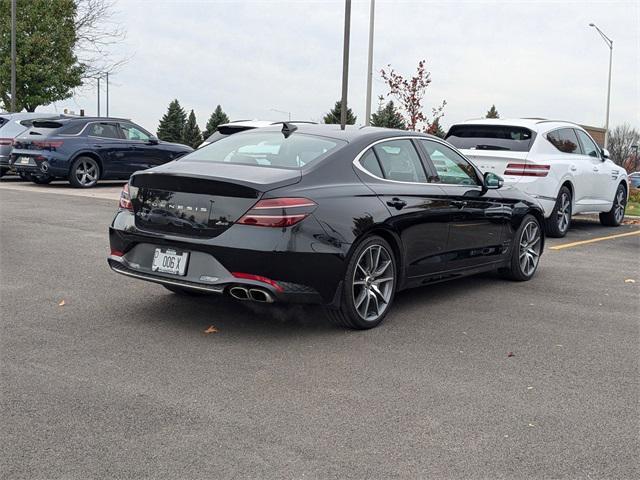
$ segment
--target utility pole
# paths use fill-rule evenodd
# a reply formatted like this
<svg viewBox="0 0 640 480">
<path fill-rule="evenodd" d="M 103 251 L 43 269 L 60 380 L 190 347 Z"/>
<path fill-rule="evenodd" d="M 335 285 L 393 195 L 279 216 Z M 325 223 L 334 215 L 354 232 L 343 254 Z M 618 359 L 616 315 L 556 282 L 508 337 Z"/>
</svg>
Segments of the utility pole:
<svg viewBox="0 0 640 480">
<path fill-rule="evenodd" d="M 370 126 L 371 108 L 372 80 L 373 72 L 372 73 L 373 66 L 373 51 L 374 29 L 375 0 L 371 0 L 370 11 L 369 40 L 368 63 L 367 79 L 366 98 L 366 104 L 365 125 Z"/>
<path fill-rule="evenodd" d="M 341 105 L 341 129 L 344 130 L 346 125 L 347 111 L 347 101 L 348 79 L 349 48 L 350 32 L 351 1 L 352 0 L 345 0 L 345 14 L 344 35 L 343 58 L 342 92 Z"/>
<path fill-rule="evenodd" d="M 99 118 L 100 114 L 100 77 L 97 77 L 97 115 Z"/>
<path fill-rule="evenodd" d="M 613 44 L 613 40 L 611 39 L 598 28 L 594 23 L 590 23 L 589 26 L 595 28 L 602 38 L 610 50 L 609 63 L 608 83 L 606 112 L 605 129 L 604 148 L 606 149 L 608 145 L 609 129 L 610 96 L 611 90 L 612 61 Z"/>
<path fill-rule="evenodd" d="M 11 103 L 10 107 L 12 113 L 16 111 L 16 10 L 17 6 L 16 4 L 16 0 L 11 0 Z"/>
<path fill-rule="evenodd" d="M 109 74 L 110 73 L 106 72 L 106 116 L 109 117 Z"/>
</svg>

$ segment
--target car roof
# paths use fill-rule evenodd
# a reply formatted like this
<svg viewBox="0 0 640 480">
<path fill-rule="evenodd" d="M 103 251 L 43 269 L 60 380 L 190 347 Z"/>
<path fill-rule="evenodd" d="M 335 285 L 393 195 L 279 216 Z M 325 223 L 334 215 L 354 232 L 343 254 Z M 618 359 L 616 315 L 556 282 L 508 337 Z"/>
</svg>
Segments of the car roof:
<svg viewBox="0 0 640 480">
<path fill-rule="evenodd" d="M 322 136 L 350 142 L 364 138 L 372 139 L 371 140 L 402 136 L 420 136 L 426 138 L 432 138 L 442 140 L 434 136 L 418 132 L 405 130 L 376 127 L 359 127 L 348 124 L 344 130 L 341 129 L 339 124 L 319 124 L 299 123 L 291 122 L 296 128 L 295 132 L 304 134 Z M 281 131 L 283 128 L 283 122 L 277 124 L 263 128 L 260 131 Z M 253 131 L 248 131 L 237 134 L 249 134 Z"/>
<path fill-rule="evenodd" d="M 18 113 L 0 113 L 0 117 L 4 118 L 10 121 L 17 121 L 29 119 L 50 118 L 61 117 L 61 114 L 55 113 L 46 113 L 24 112 L 20 112 Z"/>
<path fill-rule="evenodd" d="M 536 132 L 545 132 L 556 128 L 565 127 L 569 127 L 583 129 L 580 125 L 569 121 L 559 120 L 553 120 L 541 118 L 500 118 L 496 119 L 492 118 L 480 118 L 467 120 L 453 124 L 452 127 L 458 125 L 498 125 L 524 127 Z"/>
</svg>

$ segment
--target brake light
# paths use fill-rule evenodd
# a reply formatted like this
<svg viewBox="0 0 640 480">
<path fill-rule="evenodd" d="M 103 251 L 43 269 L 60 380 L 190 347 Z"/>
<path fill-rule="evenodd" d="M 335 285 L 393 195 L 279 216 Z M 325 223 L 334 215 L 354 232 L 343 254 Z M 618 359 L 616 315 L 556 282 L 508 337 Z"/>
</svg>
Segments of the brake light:
<svg viewBox="0 0 640 480">
<path fill-rule="evenodd" d="M 247 225 L 277 228 L 283 228 L 292 226 L 300 222 L 315 210 L 317 204 L 311 200 L 304 198 L 275 198 L 273 199 L 266 199 L 258 201 L 249 211 L 239 219 L 237 223 Z"/>
<path fill-rule="evenodd" d="M 13 145 L 13 139 L 9 138 L 0 138 L 0 145 L 9 146 L 9 145 Z"/>
<path fill-rule="evenodd" d="M 503 175 L 529 176 L 540 177 L 546 177 L 550 170 L 550 165 L 534 164 L 529 164 L 511 163 L 506 166 L 506 168 Z"/>
<path fill-rule="evenodd" d="M 263 276 L 245 273 L 239 272 L 232 272 L 232 276 L 236 278 L 252 280 L 267 284 L 275 288 L 279 292 L 283 292 L 284 288 L 275 281 Z"/>
<path fill-rule="evenodd" d="M 123 187 L 120 195 L 119 204 L 119 208 L 123 210 L 127 210 L 133 212 L 133 206 L 130 197 L 129 189 L 129 185 L 127 182 Z"/>
<path fill-rule="evenodd" d="M 47 150 L 51 150 L 56 149 L 62 146 L 64 142 L 62 141 L 35 141 L 31 144 L 38 149 Z"/>
<path fill-rule="evenodd" d="M 110 254 L 112 256 L 121 257 L 125 254 L 121 251 L 116 249 L 111 249 Z"/>
</svg>

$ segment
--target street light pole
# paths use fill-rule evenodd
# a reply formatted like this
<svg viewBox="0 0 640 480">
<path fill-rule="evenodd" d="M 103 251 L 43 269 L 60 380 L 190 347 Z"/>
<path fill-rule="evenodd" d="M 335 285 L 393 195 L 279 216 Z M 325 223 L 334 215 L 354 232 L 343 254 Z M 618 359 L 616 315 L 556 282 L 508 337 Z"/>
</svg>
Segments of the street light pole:
<svg viewBox="0 0 640 480">
<path fill-rule="evenodd" d="M 106 116 L 109 117 L 109 74 L 110 73 L 106 72 Z"/>
<path fill-rule="evenodd" d="M 97 115 L 99 118 L 100 114 L 100 77 L 97 77 Z"/>
<path fill-rule="evenodd" d="M 16 10 L 17 6 L 16 4 L 16 0 L 11 0 L 11 102 L 10 106 L 11 112 L 16 112 Z"/>
<path fill-rule="evenodd" d="M 594 27 L 601 36 L 610 50 L 608 82 L 606 112 L 605 131 L 604 148 L 607 148 L 608 143 L 609 131 L 609 124 L 610 102 L 611 85 L 612 67 L 612 61 L 613 41 L 593 23 L 590 23 L 589 26 Z"/>
<path fill-rule="evenodd" d="M 365 125 L 370 126 L 371 108 L 372 80 L 373 58 L 374 23 L 375 0 L 371 0 L 370 11 L 369 40 L 368 63 L 366 97 L 366 104 Z"/>
<path fill-rule="evenodd" d="M 291 121 L 291 112 L 279 110 L 277 109 L 271 108 L 270 110 L 278 113 L 287 114 L 288 116 L 288 120 Z"/>
<path fill-rule="evenodd" d="M 349 48 L 350 32 L 351 2 L 351 0 L 345 0 L 345 13 L 344 34 L 343 57 L 342 93 L 341 102 L 341 129 L 344 130 L 346 125 L 347 115 L 347 101 L 348 79 Z"/>
</svg>

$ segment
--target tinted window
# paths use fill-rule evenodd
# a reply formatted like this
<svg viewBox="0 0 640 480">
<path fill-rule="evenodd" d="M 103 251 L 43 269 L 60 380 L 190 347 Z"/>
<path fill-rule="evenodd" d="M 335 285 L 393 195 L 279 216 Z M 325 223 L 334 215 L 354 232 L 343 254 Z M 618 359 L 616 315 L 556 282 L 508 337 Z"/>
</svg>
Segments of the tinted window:
<svg viewBox="0 0 640 480">
<path fill-rule="evenodd" d="M 585 155 L 598 158 L 600 157 L 600 150 L 597 146 L 586 133 L 580 130 L 576 130 L 578 136 L 583 149 Z"/>
<path fill-rule="evenodd" d="M 254 165 L 258 166 L 288 168 L 298 168 L 307 165 L 320 157 L 345 143 L 340 140 L 297 133 L 286 137 L 279 131 L 266 132 L 257 130 L 230 135 L 195 151 L 183 158 L 193 161 L 204 161 Z"/>
<path fill-rule="evenodd" d="M 451 128 L 446 136 L 446 140 L 457 148 L 463 149 L 494 150 L 529 151 L 532 142 L 533 134 L 529 129 L 521 127 L 496 125 L 456 125 Z"/>
<path fill-rule="evenodd" d="M 427 182 L 425 171 L 421 161 L 415 148 L 410 140 L 394 140 L 378 144 L 373 147 L 378 158 L 385 178 L 391 180 L 409 182 Z"/>
<path fill-rule="evenodd" d="M 368 171 L 374 175 L 380 178 L 384 178 L 384 175 L 381 169 L 380 165 L 376 156 L 372 149 L 370 149 L 361 157 L 360 162 L 364 169 Z"/>
<path fill-rule="evenodd" d="M 121 123 L 120 128 L 122 132 L 124 138 L 130 140 L 135 140 L 147 142 L 151 136 L 149 134 L 140 128 L 132 124 L 128 123 Z"/>
<path fill-rule="evenodd" d="M 564 153 L 581 154 L 581 150 L 579 146 L 577 137 L 573 129 L 566 128 L 553 131 L 546 134 L 546 139 L 550 142 L 560 151 Z"/>
<path fill-rule="evenodd" d="M 61 134 L 70 135 L 75 135 L 81 132 L 84 127 L 85 127 L 86 123 L 87 122 L 83 122 L 79 121 L 80 122 L 69 122 L 60 132 Z"/>
<path fill-rule="evenodd" d="M 9 120 L 3 117 L 0 117 L 0 127 L 2 127 L 5 123 L 9 122 L 7 121 Z"/>
<path fill-rule="evenodd" d="M 88 128 L 88 135 L 93 136 L 105 138 L 121 138 L 119 134 L 115 124 L 103 123 L 91 123 Z"/>
<path fill-rule="evenodd" d="M 439 178 L 439 183 L 462 185 L 477 185 L 479 184 L 475 170 L 472 165 L 456 152 L 452 149 L 440 143 L 427 140 L 420 140 L 436 170 Z"/>
</svg>

